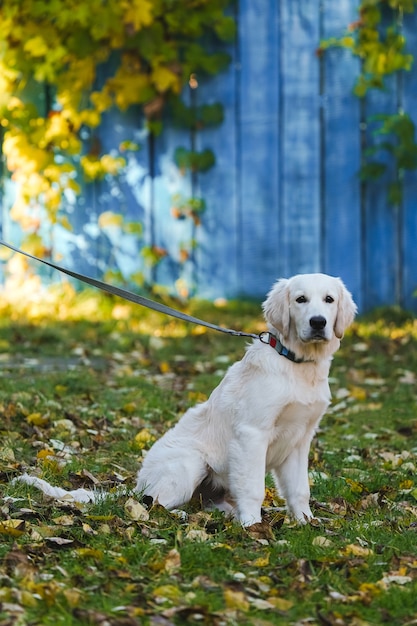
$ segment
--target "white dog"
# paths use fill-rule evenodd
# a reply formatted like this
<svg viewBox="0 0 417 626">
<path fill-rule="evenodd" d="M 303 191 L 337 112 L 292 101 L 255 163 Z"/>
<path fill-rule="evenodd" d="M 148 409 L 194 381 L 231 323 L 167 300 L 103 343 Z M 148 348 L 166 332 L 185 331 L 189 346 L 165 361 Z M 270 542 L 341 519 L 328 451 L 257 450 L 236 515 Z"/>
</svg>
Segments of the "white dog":
<svg viewBox="0 0 417 626">
<path fill-rule="evenodd" d="M 245 527 L 261 521 L 261 507 L 264 497 L 266 472 L 271 472 L 281 496 L 285 497 L 289 514 L 303 524 L 313 517 L 309 504 L 308 457 L 311 440 L 330 401 L 328 374 L 333 353 L 337 350 L 344 332 L 354 319 L 357 307 L 340 279 L 321 274 L 307 274 L 277 281 L 262 306 L 269 329 L 249 346 L 242 360 L 234 364 L 206 402 L 189 409 L 175 426 L 156 442 L 146 455 L 137 477 L 136 492 L 149 496 L 168 509 L 179 508 L 197 494 L 203 502 L 230 513 Z M 36 486 L 52 497 L 70 497 L 80 501 L 96 500 L 99 493 L 83 489 L 68 491 L 49 485 L 46 481 L 26 475 L 17 479 Z"/>
<path fill-rule="evenodd" d="M 330 401 L 328 376 L 332 355 L 338 348 L 345 329 L 352 323 L 357 308 L 341 280 L 322 274 L 307 274 L 279 280 L 272 289 L 263 305 L 268 331 L 249 346 L 243 359 L 232 366 L 207 401 L 187 411 L 175 427 L 168 431 L 149 451 L 138 474 L 136 490 L 150 496 L 168 509 L 179 508 L 197 493 L 204 501 L 232 514 L 242 525 L 247 526 L 261 521 L 261 507 L 264 497 L 266 472 L 272 472 L 280 495 L 285 498 L 289 514 L 302 523 L 312 518 L 309 502 L 308 457 L 311 440 Z"/>
</svg>

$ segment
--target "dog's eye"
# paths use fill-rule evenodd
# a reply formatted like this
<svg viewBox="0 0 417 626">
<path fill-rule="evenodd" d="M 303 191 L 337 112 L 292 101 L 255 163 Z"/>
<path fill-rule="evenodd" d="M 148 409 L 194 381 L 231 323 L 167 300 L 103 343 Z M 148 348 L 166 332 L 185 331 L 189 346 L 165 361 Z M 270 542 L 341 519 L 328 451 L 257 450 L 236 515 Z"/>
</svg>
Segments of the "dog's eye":
<svg viewBox="0 0 417 626">
<path fill-rule="evenodd" d="M 296 300 L 297 303 L 306 303 L 307 301 L 306 297 L 304 296 L 299 296 Z"/>
<path fill-rule="evenodd" d="M 326 296 L 325 301 L 327 303 L 332 303 L 334 302 L 334 298 L 331 296 Z"/>
</svg>

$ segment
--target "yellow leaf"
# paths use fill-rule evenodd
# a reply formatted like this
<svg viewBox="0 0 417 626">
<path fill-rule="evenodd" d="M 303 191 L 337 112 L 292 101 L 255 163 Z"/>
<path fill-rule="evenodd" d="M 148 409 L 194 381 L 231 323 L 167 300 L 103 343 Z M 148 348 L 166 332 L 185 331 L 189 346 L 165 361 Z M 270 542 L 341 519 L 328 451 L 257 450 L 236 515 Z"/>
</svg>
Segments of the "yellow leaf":
<svg viewBox="0 0 417 626">
<path fill-rule="evenodd" d="M 172 88 L 174 92 L 178 93 L 180 89 L 180 81 L 179 76 L 167 68 L 163 66 L 157 66 L 152 73 L 152 80 L 156 87 L 159 92 L 164 92 Z"/>
<path fill-rule="evenodd" d="M 49 449 L 41 449 L 37 454 L 37 458 L 38 460 L 42 460 L 46 459 L 50 457 L 54 457 L 56 456 L 54 451 Z"/>
<path fill-rule="evenodd" d="M 137 410 L 137 406 L 135 402 L 132 401 L 132 402 L 125 403 L 122 408 L 124 413 L 126 413 L 130 415 L 134 414 Z"/>
<path fill-rule="evenodd" d="M 39 35 L 27 40 L 24 46 L 24 51 L 31 55 L 31 56 L 36 57 L 44 56 L 48 53 L 49 47 L 45 40 Z"/>
<path fill-rule="evenodd" d="M 350 388 L 350 394 L 355 400 L 362 401 L 366 400 L 367 395 L 365 390 L 363 388 L 356 386 L 354 386 Z"/>
<path fill-rule="evenodd" d="M 104 90 L 101 92 L 94 92 L 89 96 L 96 109 L 99 113 L 103 112 L 111 107 L 113 103 L 113 101 L 108 91 Z"/>
<path fill-rule="evenodd" d="M 81 591 L 75 588 L 70 588 L 72 589 L 64 589 L 63 594 L 67 601 L 70 607 L 73 608 L 77 607 L 80 603 L 82 596 L 82 595 Z"/>
<path fill-rule="evenodd" d="M 37 412 L 38 413 L 32 413 L 28 415 L 26 419 L 29 424 L 33 424 L 35 426 L 42 427 L 47 425 L 49 421 L 49 416 L 45 415 L 41 413 Z"/>
<path fill-rule="evenodd" d="M 9 462 L 14 462 L 15 460 L 15 454 L 13 448 L 5 446 L 5 447 L 0 450 L 0 457 L 2 461 Z"/>
<path fill-rule="evenodd" d="M 57 595 L 61 589 L 60 585 L 52 580 L 47 582 L 41 582 L 27 581 L 27 589 L 35 595 L 39 596 L 45 601 L 48 606 L 51 606 L 55 604 Z"/>
<path fill-rule="evenodd" d="M 160 372 L 163 374 L 169 373 L 171 370 L 170 364 L 166 361 L 162 361 L 159 365 Z"/>
<path fill-rule="evenodd" d="M 97 178 L 102 178 L 104 175 L 103 169 L 100 161 L 97 157 L 93 157 L 89 155 L 81 156 L 80 163 L 85 175 L 89 179 L 94 180 Z"/>
<path fill-rule="evenodd" d="M 372 595 L 377 595 L 381 594 L 382 590 L 381 587 L 382 586 L 377 583 L 362 583 L 359 587 L 360 592 Z"/>
<path fill-rule="evenodd" d="M 152 2 L 149 0 L 130 0 L 122 2 L 122 6 L 125 12 L 123 20 L 126 25 L 133 26 L 134 30 L 138 32 L 142 26 L 146 26 L 152 23 L 153 16 L 152 15 Z"/>
<path fill-rule="evenodd" d="M 242 591 L 236 591 L 227 587 L 224 591 L 224 598 L 226 606 L 229 609 L 244 611 L 249 611 L 250 605 L 245 595 Z"/>
<path fill-rule="evenodd" d="M 21 590 L 20 594 L 20 598 L 21 604 L 25 607 L 35 607 L 37 603 L 37 598 L 30 592 L 26 590 Z"/>
<path fill-rule="evenodd" d="M 100 228 L 121 227 L 123 223 L 123 216 L 119 214 L 114 213 L 111 211 L 105 211 L 100 215 L 98 220 L 98 224 Z"/>
<path fill-rule="evenodd" d="M 262 557 L 260 557 L 254 561 L 253 560 L 253 565 L 256 567 L 267 567 L 265 566 L 269 565 L 269 553 L 267 553 L 266 556 Z"/>
<path fill-rule="evenodd" d="M 104 555 L 102 551 L 102 550 L 90 548 L 79 548 L 75 550 L 77 551 L 76 552 L 80 557 L 85 558 L 91 557 L 97 560 L 102 560 Z"/>
<path fill-rule="evenodd" d="M 352 479 L 346 478 L 346 482 L 349 486 L 352 492 L 355 493 L 361 493 L 365 490 L 364 489 L 363 485 L 359 482 Z"/>
<path fill-rule="evenodd" d="M 126 502 L 124 507 L 127 514 L 132 520 L 137 521 L 147 521 L 149 518 L 149 513 L 145 507 L 136 500 L 130 497 Z"/>
<path fill-rule="evenodd" d="M 99 112 L 90 108 L 89 110 L 85 110 L 80 113 L 80 122 L 92 128 L 98 127 L 101 121 L 101 116 Z"/>
<path fill-rule="evenodd" d="M 190 541 L 201 542 L 203 542 L 209 540 L 210 536 L 204 529 L 197 528 L 199 529 L 190 529 L 186 534 L 186 539 Z"/>
<path fill-rule="evenodd" d="M 25 530 L 25 521 L 18 519 L 11 519 L 7 520 L 0 521 L 0 534 L 7 535 L 14 537 L 18 537 L 24 534 Z"/>
<path fill-rule="evenodd" d="M 162 601 L 165 600 L 178 600 L 181 596 L 181 590 L 177 587 L 173 585 L 166 584 L 156 588 L 152 594 L 155 598 L 156 597 Z"/>
<path fill-rule="evenodd" d="M 181 558 L 179 553 L 177 549 L 173 549 L 169 551 L 166 559 L 164 568 L 168 574 L 172 574 L 180 570 L 181 564 Z"/>
<path fill-rule="evenodd" d="M 55 392 L 59 395 L 63 395 L 68 391 L 68 387 L 64 385 L 58 384 L 54 387 Z"/>
<path fill-rule="evenodd" d="M 357 544 L 349 544 L 340 552 L 343 554 L 347 556 L 368 556 L 373 554 L 373 550 L 369 548 L 364 547 Z"/>
<path fill-rule="evenodd" d="M 313 539 L 312 544 L 312 545 L 320 547 L 328 547 L 333 545 L 333 542 L 329 539 L 323 536 L 318 536 Z"/>
<path fill-rule="evenodd" d="M 106 154 L 101 157 L 100 162 L 102 166 L 104 173 L 114 176 L 118 174 L 122 168 L 126 167 L 126 162 L 124 158 L 120 157 L 114 157 L 108 154 Z"/>
<path fill-rule="evenodd" d="M 74 518 L 72 516 L 68 515 L 63 515 L 52 519 L 53 523 L 57 525 L 68 526 L 73 526 L 74 522 Z"/>
<path fill-rule="evenodd" d="M 283 611 L 287 611 L 292 607 L 294 603 L 291 601 L 284 598 L 278 597 L 270 597 L 266 600 L 278 610 Z"/>
<path fill-rule="evenodd" d="M 135 443 L 140 449 L 144 449 L 150 443 L 154 440 L 154 436 L 145 428 L 140 431 L 135 437 Z"/>
</svg>

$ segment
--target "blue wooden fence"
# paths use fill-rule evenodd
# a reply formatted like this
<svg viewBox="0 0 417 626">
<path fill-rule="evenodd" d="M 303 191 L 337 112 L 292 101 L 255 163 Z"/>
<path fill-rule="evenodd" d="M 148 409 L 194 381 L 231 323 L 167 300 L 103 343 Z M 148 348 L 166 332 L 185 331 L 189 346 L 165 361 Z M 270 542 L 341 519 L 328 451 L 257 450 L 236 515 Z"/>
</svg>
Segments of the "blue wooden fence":
<svg viewBox="0 0 417 626">
<path fill-rule="evenodd" d="M 237 12 L 238 34 L 236 45 L 229 49 L 233 60 L 228 71 L 183 94 L 186 100 L 223 103 L 226 118 L 221 126 L 192 134 L 167 124 L 162 135 L 154 139 L 147 135 L 138 111 L 106 114 L 99 132 L 103 151 L 111 151 L 127 138 L 138 142 L 143 149 L 127 154 L 127 166 L 119 178 L 89 185 L 79 200 L 68 195 L 66 209 L 75 229 L 71 232 L 56 227 L 50 231 L 52 248 L 68 266 L 101 276 L 110 266 L 121 271 L 126 278 L 142 271 L 148 280 L 167 286 L 172 292 L 188 290 L 204 298 L 247 296 L 263 297 L 275 278 L 297 273 L 322 271 L 343 277 L 362 311 L 383 305 L 399 304 L 417 311 L 417 173 L 406 174 L 403 203 L 397 210 L 388 205 L 384 181 L 362 185 L 357 175 L 370 130 L 366 120 L 375 113 L 395 112 L 402 104 L 417 123 L 417 65 L 399 81 L 392 78 L 390 91 L 374 92 L 361 101 L 351 94 L 359 63 L 346 51 L 333 49 L 320 58 L 315 52 L 321 39 L 341 35 L 348 24 L 357 18 L 357 0 L 241 0 Z M 173 163 L 173 153 L 178 146 L 200 149 L 211 148 L 216 156 L 216 165 L 205 174 L 184 175 Z M 179 196 L 185 199 L 199 195 L 207 202 L 200 226 L 189 219 L 177 219 L 172 210 Z M 139 238 L 116 225 L 103 226 L 100 217 L 106 211 L 121 212 L 127 221 L 141 221 L 144 230 Z M 148 246 L 169 251 L 156 267 L 147 267 L 140 250 Z M 404 21 L 408 46 L 417 58 L 417 15 Z M 17 230 L 6 220 L 11 201 L 8 191 L 3 201 L 3 235 L 18 239 Z"/>
</svg>

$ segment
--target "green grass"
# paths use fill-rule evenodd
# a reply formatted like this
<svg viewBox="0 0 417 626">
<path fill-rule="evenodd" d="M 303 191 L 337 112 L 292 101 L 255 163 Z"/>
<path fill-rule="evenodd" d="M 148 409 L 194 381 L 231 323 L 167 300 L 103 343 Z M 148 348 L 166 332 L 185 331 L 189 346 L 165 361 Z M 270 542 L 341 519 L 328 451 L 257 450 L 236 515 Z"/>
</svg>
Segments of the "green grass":
<svg viewBox="0 0 417 626">
<path fill-rule="evenodd" d="M 55 301 L 16 308 L 0 302 L 0 410 L 1 414 L 0 485 L 2 499 L 0 517 L 0 624 L 62 625 L 207 624 L 347 625 L 412 624 L 417 612 L 417 392 L 417 320 L 401 311 L 385 310 L 356 322 L 334 359 L 331 383 L 334 399 L 311 448 L 312 507 L 320 520 L 302 528 L 283 518 L 282 503 L 268 481 L 264 525 L 247 531 L 216 512 L 207 513 L 190 504 L 185 518 L 155 506 L 148 511 L 149 519 L 135 520 L 127 508 L 143 449 L 175 422 L 187 407 L 207 397 L 229 365 L 244 353 L 245 340 L 207 331 L 88 292 L 78 297 L 65 289 Z M 36 490 L 9 480 L 27 470 L 63 487 L 91 486 L 91 473 L 113 496 L 90 506 L 49 500 Z M 221 308 L 197 301 L 189 306 L 191 313 L 214 322 L 255 333 L 263 329 L 259 305 L 235 302 Z"/>
</svg>

